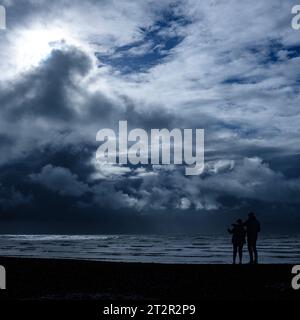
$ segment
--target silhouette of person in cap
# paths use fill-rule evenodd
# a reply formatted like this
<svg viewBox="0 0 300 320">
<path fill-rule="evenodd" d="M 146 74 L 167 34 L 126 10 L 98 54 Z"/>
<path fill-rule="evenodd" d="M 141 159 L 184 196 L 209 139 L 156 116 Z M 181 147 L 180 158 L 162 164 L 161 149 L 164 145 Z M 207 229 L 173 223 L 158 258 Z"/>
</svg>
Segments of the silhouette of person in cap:
<svg viewBox="0 0 300 320">
<path fill-rule="evenodd" d="M 249 263 L 251 264 L 255 263 L 254 264 L 258 263 L 258 254 L 256 245 L 258 236 L 258 234 L 260 231 L 260 224 L 255 215 L 252 211 L 248 215 L 248 220 L 242 224 L 246 227 L 247 239 L 248 248 L 250 259 Z"/>
<path fill-rule="evenodd" d="M 232 233 L 233 254 L 233 264 L 235 264 L 236 262 L 237 251 L 239 254 L 239 263 L 242 264 L 243 252 L 243 247 L 245 243 L 245 239 L 246 233 L 243 223 L 241 219 L 238 219 L 235 224 L 232 224 L 232 228 L 227 230 L 231 235 Z"/>
</svg>

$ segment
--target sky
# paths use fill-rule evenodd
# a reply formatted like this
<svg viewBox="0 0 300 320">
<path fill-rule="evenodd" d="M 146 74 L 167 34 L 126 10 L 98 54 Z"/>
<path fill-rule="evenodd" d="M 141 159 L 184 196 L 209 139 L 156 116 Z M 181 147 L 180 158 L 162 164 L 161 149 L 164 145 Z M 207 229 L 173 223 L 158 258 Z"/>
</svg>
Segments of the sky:
<svg viewBox="0 0 300 320">
<path fill-rule="evenodd" d="M 224 232 L 228 224 L 240 217 L 246 218 L 248 211 L 255 211 L 266 232 L 294 233 L 300 231 L 300 178 L 299 159 L 300 115 L 299 100 L 300 78 L 300 31 L 291 28 L 293 1 L 268 0 L 264 1 L 212 0 L 159 1 L 99 0 L 74 1 L 60 0 L 2 0 L 7 16 L 7 29 L 0 32 L 0 233 L 87 233 Z M 156 128 L 203 128 L 205 132 L 205 168 L 200 176 L 186 176 L 182 166 L 127 166 L 98 164 L 95 159 L 97 147 L 96 134 L 102 128 L 117 128 L 119 120 L 127 120 L 129 127 L 150 130 Z"/>
</svg>

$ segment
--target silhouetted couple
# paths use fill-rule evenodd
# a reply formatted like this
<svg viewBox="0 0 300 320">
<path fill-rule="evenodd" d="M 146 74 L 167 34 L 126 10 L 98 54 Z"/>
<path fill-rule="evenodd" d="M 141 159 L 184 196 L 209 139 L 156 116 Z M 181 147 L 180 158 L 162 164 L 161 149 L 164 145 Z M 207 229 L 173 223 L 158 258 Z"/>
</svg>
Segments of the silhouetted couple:
<svg viewBox="0 0 300 320">
<path fill-rule="evenodd" d="M 233 262 L 235 265 L 236 261 L 237 253 L 239 253 L 239 263 L 242 264 L 243 252 L 243 247 L 246 242 L 246 235 L 247 237 L 247 242 L 250 259 L 249 263 L 254 264 L 258 263 L 258 255 L 256 246 L 258 235 L 260 231 L 260 223 L 256 218 L 254 213 L 250 212 L 248 215 L 248 219 L 244 222 L 240 219 L 237 220 L 236 223 L 232 224 L 232 228 L 227 231 L 232 234 L 233 254 Z"/>
</svg>

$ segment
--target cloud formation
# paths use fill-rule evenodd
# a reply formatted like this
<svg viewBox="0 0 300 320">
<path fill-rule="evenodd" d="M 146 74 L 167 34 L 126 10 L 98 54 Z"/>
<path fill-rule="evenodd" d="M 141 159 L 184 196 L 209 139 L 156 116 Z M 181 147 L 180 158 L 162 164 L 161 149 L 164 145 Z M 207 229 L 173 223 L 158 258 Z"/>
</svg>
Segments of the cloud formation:
<svg viewBox="0 0 300 320">
<path fill-rule="evenodd" d="M 35 182 L 39 183 L 44 186 L 48 188 L 52 191 L 57 192 L 61 195 L 72 196 L 80 197 L 81 196 L 88 191 L 88 186 L 80 181 L 78 179 L 77 175 L 71 173 L 69 169 L 60 167 L 54 167 L 51 165 L 45 165 L 40 173 L 30 175 L 30 178 Z"/>
<path fill-rule="evenodd" d="M 19 1 L 9 0 L 4 3 L 7 7 L 10 25 L 6 33 L 0 32 L 1 51 L 0 56 L 1 79 L 0 84 L 0 201 L 1 215 L 7 219 L 8 208 L 16 222 L 28 215 L 39 221 L 41 212 L 55 221 L 68 218 L 71 213 L 84 220 L 88 211 L 93 218 L 103 221 L 113 221 L 122 214 L 123 223 L 139 230 L 139 220 L 154 221 L 159 214 L 172 220 L 175 214 L 178 225 L 182 224 L 181 213 L 187 221 L 194 215 L 209 215 L 246 212 L 250 208 L 300 223 L 300 217 L 295 214 L 300 207 L 297 195 L 299 191 L 299 76 L 300 42 L 299 34 L 290 27 L 292 1 L 241 2 L 236 0 L 224 1 L 83 1 Z M 198 177 L 186 177 L 181 166 L 160 166 L 128 167 L 96 164 L 95 160 L 97 131 L 102 128 L 117 128 L 118 120 L 127 120 L 131 128 L 204 128 L 206 133 L 206 164 L 204 173 Z M 50 203 L 57 210 L 67 212 L 65 217 L 58 218 L 48 207 Z"/>
</svg>

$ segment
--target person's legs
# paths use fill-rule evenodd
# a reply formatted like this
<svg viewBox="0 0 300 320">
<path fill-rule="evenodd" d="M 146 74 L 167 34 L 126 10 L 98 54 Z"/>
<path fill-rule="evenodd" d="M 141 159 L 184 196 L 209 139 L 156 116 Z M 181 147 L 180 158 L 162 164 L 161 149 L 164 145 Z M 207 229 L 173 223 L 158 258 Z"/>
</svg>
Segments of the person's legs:
<svg viewBox="0 0 300 320">
<path fill-rule="evenodd" d="M 236 262 L 237 250 L 237 246 L 235 245 L 233 245 L 233 264 L 237 263 Z"/>
<path fill-rule="evenodd" d="M 253 249 L 252 244 L 250 239 L 248 239 L 248 248 L 250 260 L 250 263 L 253 263 Z"/>
<path fill-rule="evenodd" d="M 239 253 L 239 263 L 242 264 L 243 252 L 243 247 L 241 244 L 238 249 Z"/>
<path fill-rule="evenodd" d="M 256 238 L 253 242 L 252 246 L 254 255 L 254 263 L 258 263 L 258 254 L 256 244 Z"/>
</svg>

